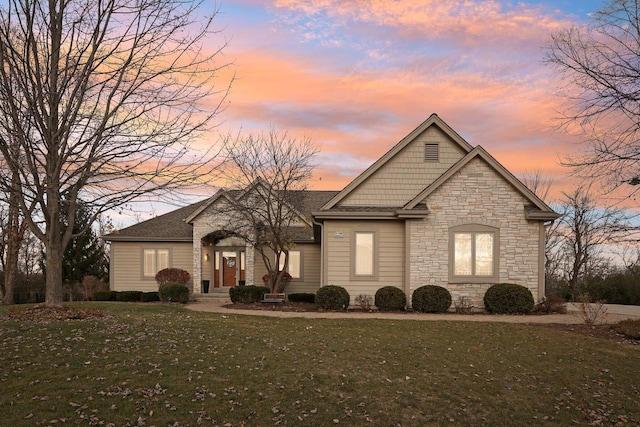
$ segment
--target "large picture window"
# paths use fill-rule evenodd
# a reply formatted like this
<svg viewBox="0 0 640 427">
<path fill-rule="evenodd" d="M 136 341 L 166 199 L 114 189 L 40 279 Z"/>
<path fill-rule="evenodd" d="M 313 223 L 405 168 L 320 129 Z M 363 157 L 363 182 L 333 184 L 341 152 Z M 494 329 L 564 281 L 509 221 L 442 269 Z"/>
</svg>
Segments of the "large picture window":
<svg viewBox="0 0 640 427">
<path fill-rule="evenodd" d="M 367 277 L 375 275 L 375 234 L 372 232 L 354 232 L 354 276 L 365 276 Z"/>
<path fill-rule="evenodd" d="M 143 277 L 155 277 L 156 273 L 161 270 L 169 267 L 169 249 L 143 249 Z"/>
<path fill-rule="evenodd" d="M 479 281 L 490 281 L 497 277 L 498 259 L 498 230 L 494 228 L 486 226 L 480 226 L 467 225 L 456 227 L 451 230 L 450 267 L 451 279 L 462 281 L 466 280 Z"/>
</svg>

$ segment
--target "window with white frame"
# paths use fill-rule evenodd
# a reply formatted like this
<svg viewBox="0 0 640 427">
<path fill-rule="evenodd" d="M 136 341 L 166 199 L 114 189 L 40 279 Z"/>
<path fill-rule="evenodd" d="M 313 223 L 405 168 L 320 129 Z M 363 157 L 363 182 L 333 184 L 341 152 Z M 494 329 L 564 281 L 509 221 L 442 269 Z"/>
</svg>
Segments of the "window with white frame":
<svg viewBox="0 0 640 427">
<path fill-rule="evenodd" d="M 452 280 L 489 281 L 497 277 L 498 261 L 498 230 L 492 227 L 476 225 L 466 225 L 453 228 L 450 234 L 451 238 L 450 251 L 450 271 Z"/>
<path fill-rule="evenodd" d="M 300 250 L 289 250 L 288 252 L 289 254 L 288 265 L 285 265 L 285 253 L 281 251 L 279 262 L 279 270 L 283 270 L 288 272 L 291 275 L 292 279 L 300 279 L 302 276 L 302 255 Z"/>
<path fill-rule="evenodd" d="M 143 249 L 143 277 L 155 277 L 156 273 L 161 270 L 169 267 L 169 249 Z"/>
<path fill-rule="evenodd" d="M 375 276 L 375 232 L 354 232 L 354 276 L 358 277 L 359 276 L 368 277 Z"/>
</svg>

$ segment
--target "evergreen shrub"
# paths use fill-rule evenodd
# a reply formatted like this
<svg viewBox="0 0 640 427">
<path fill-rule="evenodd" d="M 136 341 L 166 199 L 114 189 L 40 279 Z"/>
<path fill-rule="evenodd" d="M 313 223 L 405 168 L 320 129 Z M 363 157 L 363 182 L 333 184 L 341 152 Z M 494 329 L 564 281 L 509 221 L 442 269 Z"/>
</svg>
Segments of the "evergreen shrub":
<svg viewBox="0 0 640 427">
<path fill-rule="evenodd" d="M 159 293 L 157 292 L 146 292 L 142 294 L 141 301 L 144 302 L 156 302 L 160 301 Z"/>
<path fill-rule="evenodd" d="M 100 290 L 102 291 L 98 291 L 94 292 L 93 296 L 93 300 L 96 301 L 116 301 L 118 292 L 117 291 L 107 290 Z"/>
<path fill-rule="evenodd" d="M 452 298 L 450 292 L 444 287 L 433 285 L 427 285 L 417 288 L 412 295 L 412 306 L 415 311 L 426 313 L 442 313 L 448 311 L 452 303 Z"/>
<path fill-rule="evenodd" d="M 534 306 L 534 300 L 532 294 L 526 287 L 515 284 L 503 283 L 491 286 L 486 292 L 484 296 L 484 304 L 487 311 L 494 314 L 513 314 L 517 313 L 524 314 L 531 312 Z"/>
<path fill-rule="evenodd" d="M 116 300 L 120 302 L 140 302 L 143 292 L 139 291 L 122 291 L 117 293 Z"/>
<path fill-rule="evenodd" d="M 292 302 L 315 303 L 315 294 L 311 293 L 292 293 L 287 295 L 287 297 L 290 302 Z"/>
<path fill-rule="evenodd" d="M 189 301 L 189 289 L 185 286 L 180 284 L 172 283 L 167 283 L 159 286 L 159 297 L 162 302 L 177 302 L 185 304 Z"/>
<path fill-rule="evenodd" d="M 237 303 L 250 304 L 261 301 L 263 299 L 263 295 L 270 292 L 269 288 L 262 286 L 248 285 L 250 286 L 237 286 L 229 288 L 229 295 L 232 303 Z"/>
<path fill-rule="evenodd" d="M 374 301 L 375 306 L 382 311 L 393 311 L 404 310 L 406 306 L 406 294 L 400 289 L 393 286 L 384 286 L 376 291 Z"/>
<path fill-rule="evenodd" d="M 340 286 L 334 285 L 329 285 L 320 288 L 316 293 L 315 300 L 316 305 L 320 308 L 328 310 L 347 310 L 350 303 L 350 296 L 346 289 Z"/>
</svg>

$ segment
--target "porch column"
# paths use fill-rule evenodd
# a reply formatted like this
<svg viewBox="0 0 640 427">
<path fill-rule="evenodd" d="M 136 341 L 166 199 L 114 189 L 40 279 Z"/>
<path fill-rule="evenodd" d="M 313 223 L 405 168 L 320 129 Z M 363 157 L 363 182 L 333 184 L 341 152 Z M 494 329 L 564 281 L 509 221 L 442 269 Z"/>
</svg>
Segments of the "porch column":
<svg viewBox="0 0 640 427">
<path fill-rule="evenodd" d="M 202 275 L 202 261 L 202 236 L 194 230 L 193 241 L 193 267 L 194 271 L 192 272 L 193 284 L 193 293 L 198 294 L 202 293 L 201 285 Z"/>
<path fill-rule="evenodd" d="M 254 275 L 255 257 L 253 245 L 247 243 L 245 246 L 245 279 L 246 285 L 255 285 L 254 279 Z"/>
</svg>

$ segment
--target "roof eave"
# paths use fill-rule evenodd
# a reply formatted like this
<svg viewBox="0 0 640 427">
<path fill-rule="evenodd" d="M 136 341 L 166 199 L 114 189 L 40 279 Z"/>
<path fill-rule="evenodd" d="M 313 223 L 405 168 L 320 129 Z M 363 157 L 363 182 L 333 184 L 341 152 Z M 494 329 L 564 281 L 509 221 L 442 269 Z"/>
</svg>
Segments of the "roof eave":
<svg viewBox="0 0 640 427">
<path fill-rule="evenodd" d="M 561 216 L 561 215 L 557 213 L 552 211 L 550 212 L 546 211 L 530 210 L 525 210 L 525 216 L 527 220 L 546 221 L 553 221 Z"/>
<path fill-rule="evenodd" d="M 142 237 L 138 236 L 121 236 L 108 235 L 100 237 L 106 241 L 114 241 L 137 242 L 193 242 L 193 237 L 160 237 L 146 236 Z"/>
<path fill-rule="evenodd" d="M 357 212 L 343 212 L 322 211 L 318 212 L 312 212 L 314 219 L 382 219 L 396 219 L 396 215 L 395 212 L 367 212 L 363 211 Z"/>
<path fill-rule="evenodd" d="M 430 213 L 428 210 L 406 210 L 402 209 L 397 211 L 396 212 L 396 217 L 400 219 L 423 219 L 427 217 Z"/>
</svg>

